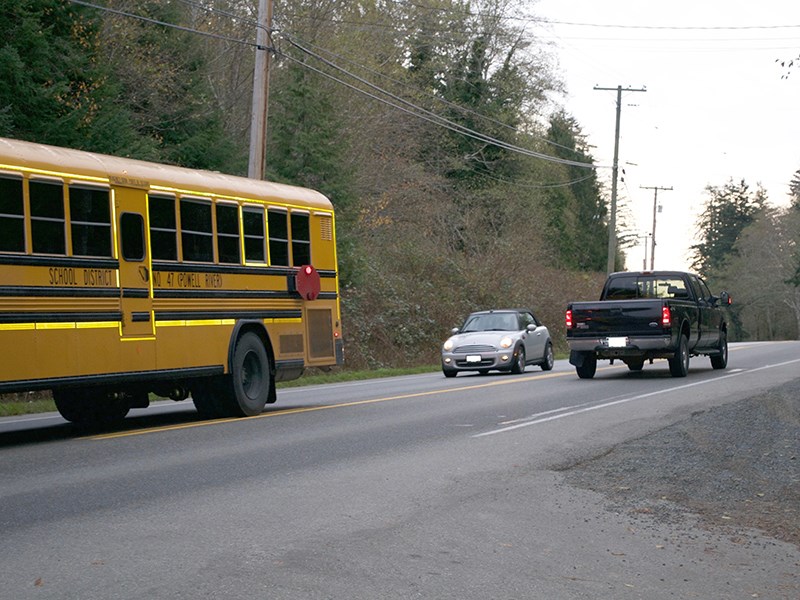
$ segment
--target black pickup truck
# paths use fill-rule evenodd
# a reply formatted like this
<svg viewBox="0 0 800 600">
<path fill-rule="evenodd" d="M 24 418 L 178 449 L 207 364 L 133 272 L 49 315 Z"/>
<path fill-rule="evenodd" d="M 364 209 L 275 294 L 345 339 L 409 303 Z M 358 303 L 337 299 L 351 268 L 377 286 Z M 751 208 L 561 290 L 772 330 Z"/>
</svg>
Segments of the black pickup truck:
<svg viewBox="0 0 800 600">
<path fill-rule="evenodd" d="M 708 355 L 714 369 L 726 369 L 728 359 L 727 324 L 721 307 L 731 303 L 728 293 L 724 292 L 717 296 L 712 295 L 706 283 L 697 275 L 676 271 L 654 271 L 650 272 L 620 272 L 609 275 L 599 302 L 574 302 L 569 304 L 566 311 L 566 337 L 570 350 L 570 363 L 575 366 L 579 378 L 594 378 L 598 359 L 621 360 L 633 371 L 640 371 L 646 362 L 658 358 L 668 358 L 670 373 L 676 377 L 684 377 L 688 374 L 690 355 Z"/>
</svg>

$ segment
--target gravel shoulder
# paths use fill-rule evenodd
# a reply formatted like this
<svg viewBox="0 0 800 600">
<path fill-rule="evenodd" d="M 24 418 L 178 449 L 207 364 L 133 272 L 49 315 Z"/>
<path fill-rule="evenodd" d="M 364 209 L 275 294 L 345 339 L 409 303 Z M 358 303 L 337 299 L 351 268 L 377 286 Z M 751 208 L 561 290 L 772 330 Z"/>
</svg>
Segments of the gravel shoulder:
<svg viewBox="0 0 800 600">
<path fill-rule="evenodd" d="M 666 521 L 680 521 L 686 511 L 698 515 L 702 527 L 721 529 L 735 540 L 738 532 L 755 527 L 773 538 L 800 547 L 800 378 L 783 386 L 745 400 L 692 414 L 690 418 L 649 435 L 617 446 L 603 455 L 576 464 L 564 465 L 559 469 L 570 484 L 601 493 L 608 499 L 608 510 Z"/>
</svg>

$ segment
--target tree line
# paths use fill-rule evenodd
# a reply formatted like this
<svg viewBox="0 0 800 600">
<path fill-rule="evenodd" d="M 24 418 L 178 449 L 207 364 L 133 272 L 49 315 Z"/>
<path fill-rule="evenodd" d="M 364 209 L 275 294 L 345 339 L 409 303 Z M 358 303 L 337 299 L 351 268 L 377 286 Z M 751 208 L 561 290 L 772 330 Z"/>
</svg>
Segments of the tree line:
<svg viewBox="0 0 800 600">
<path fill-rule="evenodd" d="M 770 204 L 764 189 L 759 186 L 753 189 L 744 181 L 730 180 L 722 186 L 709 186 L 698 226 L 698 242 L 692 246 L 693 267 L 710 281 L 715 289 L 727 289 L 733 294 L 734 302 L 730 309 L 732 340 L 765 340 L 798 339 L 800 335 L 800 169 L 789 183 L 790 204 L 782 208 Z"/>
<path fill-rule="evenodd" d="M 595 163 L 577 120 L 553 103 L 563 86 L 546 47 L 519 16 L 533 14 L 522 0 L 286 0 L 275 4 L 272 36 L 266 178 L 316 189 L 330 197 L 337 211 L 337 236 L 347 362 L 354 367 L 400 366 L 436 362 L 441 340 L 469 311 L 497 306 L 531 307 L 553 331 L 557 347 L 563 349 L 562 310 L 568 300 L 595 298 L 604 278 L 608 236 L 607 194 L 590 165 Z M 130 157 L 246 175 L 258 0 L 0 0 L 0 135 Z M 702 265 L 704 274 L 722 277 L 717 265 Z M 753 329 L 742 313 L 742 336 Z M 743 260 L 749 253 L 741 246 L 734 254 Z M 615 257 L 618 269 L 624 266 L 624 254 Z"/>
</svg>

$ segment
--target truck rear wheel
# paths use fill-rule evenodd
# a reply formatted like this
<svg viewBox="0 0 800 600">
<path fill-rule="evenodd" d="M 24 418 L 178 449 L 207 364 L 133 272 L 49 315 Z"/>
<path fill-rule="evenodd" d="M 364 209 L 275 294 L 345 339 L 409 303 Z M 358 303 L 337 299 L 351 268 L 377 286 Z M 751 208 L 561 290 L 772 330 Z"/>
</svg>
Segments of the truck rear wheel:
<svg viewBox="0 0 800 600">
<path fill-rule="evenodd" d="M 584 379 L 589 379 L 593 378 L 596 372 L 597 362 L 597 357 L 592 353 L 585 353 L 582 362 L 578 367 L 576 364 L 576 371 L 579 378 Z"/>
<path fill-rule="evenodd" d="M 688 349 L 688 337 L 682 334 L 680 337 L 679 346 L 673 358 L 669 358 L 668 360 L 670 372 L 673 377 L 686 377 L 688 373 L 690 356 Z"/>
</svg>

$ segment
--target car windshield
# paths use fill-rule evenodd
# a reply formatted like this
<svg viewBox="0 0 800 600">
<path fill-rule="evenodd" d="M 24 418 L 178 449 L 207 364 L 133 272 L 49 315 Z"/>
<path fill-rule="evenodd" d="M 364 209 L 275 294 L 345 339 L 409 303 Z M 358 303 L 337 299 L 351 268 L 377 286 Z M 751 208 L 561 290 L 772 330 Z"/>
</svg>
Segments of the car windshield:
<svg viewBox="0 0 800 600">
<path fill-rule="evenodd" d="M 468 318 L 462 330 L 465 333 L 469 332 L 490 331 L 515 331 L 519 330 L 518 319 L 516 313 L 488 313 L 484 314 L 473 315 Z"/>
</svg>

